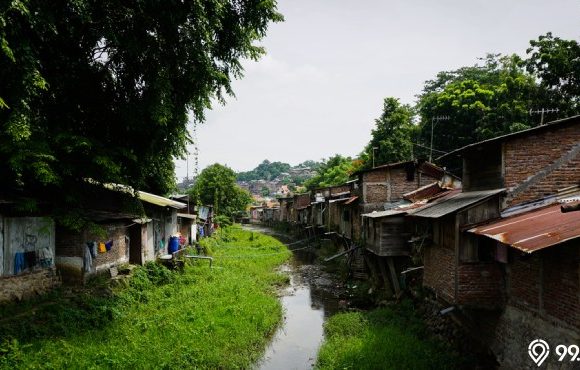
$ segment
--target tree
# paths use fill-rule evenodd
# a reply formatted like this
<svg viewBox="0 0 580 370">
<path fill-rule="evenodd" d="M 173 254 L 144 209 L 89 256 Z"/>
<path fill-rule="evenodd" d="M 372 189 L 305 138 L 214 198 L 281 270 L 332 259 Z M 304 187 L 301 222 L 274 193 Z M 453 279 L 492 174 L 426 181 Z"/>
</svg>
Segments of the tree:
<svg viewBox="0 0 580 370">
<path fill-rule="evenodd" d="M 174 182 L 173 159 L 184 155 L 190 137 L 187 132 L 188 112 L 192 112 L 196 121 L 204 121 L 204 112 L 214 99 L 223 102 L 224 94 L 232 94 L 231 80 L 242 76 L 241 58 L 257 59 L 265 51 L 254 43 L 264 36 L 269 22 L 282 20 L 274 1 L 255 1 L 211 0 L 202 2 L 133 0 L 129 2 L 76 0 L 48 1 L 4 1 L 0 7 L 0 171 L 4 178 L 0 190 L 23 193 L 31 191 L 75 205 L 79 186 L 87 177 L 99 182 L 119 183 L 158 193 L 167 193 Z"/>
<path fill-rule="evenodd" d="M 383 105 L 383 110 L 381 116 L 375 120 L 375 127 L 371 133 L 371 140 L 367 145 L 361 155 L 365 167 L 372 167 L 374 158 L 374 164 L 377 165 L 407 160 L 411 159 L 413 151 L 412 137 L 415 129 L 413 122 L 414 113 L 412 107 L 408 105 L 401 104 L 398 99 L 392 97 L 384 98 Z"/>
<path fill-rule="evenodd" d="M 542 90 L 536 83 L 534 77 L 525 71 L 522 60 L 517 55 L 505 56 L 490 54 L 483 60 L 483 64 L 447 72 L 440 72 L 435 80 L 427 81 L 417 104 L 420 120 L 420 137 L 424 147 L 430 148 L 431 125 L 434 124 L 433 148 L 439 153 L 448 152 L 471 143 L 531 127 L 536 124 L 536 118 L 530 117 L 529 110 L 543 100 Z M 438 121 L 437 117 L 448 117 L 447 120 Z M 424 149 L 422 153 L 427 154 L 428 149 Z"/>
<path fill-rule="evenodd" d="M 554 37 L 550 32 L 545 35 L 539 36 L 537 40 L 530 40 L 530 46 L 527 50 L 528 57 L 525 61 L 526 70 L 539 78 L 540 84 L 548 93 L 546 98 L 549 108 L 557 108 L 563 111 L 564 116 L 576 115 L 580 113 L 580 44 L 575 40 L 565 40 L 558 37 Z"/>
<path fill-rule="evenodd" d="M 263 186 L 260 191 L 260 194 L 264 197 L 268 197 L 270 195 L 270 191 L 268 187 L 264 186 Z"/>
<path fill-rule="evenodd" d="M 338 154 L 337 154 L 325 160 L 323 160 L 316 175 L 306 181 L 304 185 L 309 191 L 317 188 L 333 186 L 342 184 L 348 181 L 351 174 L 360 167 L 360 162 L 352 159 L 351 157 L 344 157 Z"/>
<path fill-rule="evenodd" d="M 245 210 L 252 200 L 251 195 L 245 190 L 240 188 L 236 183 L 236 176 L 234 171 L 228 167 L 216 163 L 205 168 L 198 176 L 195 184 L 189 193 L 198 204 L 213 205 L 216 213 L 230 217 L 237 213 Z"/>
</svg>

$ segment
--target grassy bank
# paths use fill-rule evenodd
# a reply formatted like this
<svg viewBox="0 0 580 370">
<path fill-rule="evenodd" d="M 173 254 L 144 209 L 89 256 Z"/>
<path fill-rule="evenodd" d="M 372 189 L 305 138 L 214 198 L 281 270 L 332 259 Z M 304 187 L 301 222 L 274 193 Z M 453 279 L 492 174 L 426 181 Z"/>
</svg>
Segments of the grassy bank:
<svg viewBox="0 0 580 370">
<path fill-rule="evenodd" d="M 325 324 L 325 341 L 319 352 L 316 367 L 320 369 L 451 369 L 460 367 L 459 358 L 451 352 L 449 348 L 438 342 L 427 339 L 425 328 L 422 322 L 414 315 L 412 307 L 407 303 L 397 307 L 379 309 L 368 312 L 358 312 L 337 314 L 329 319 Z"/>
<path fill-rule="evenodd" d="M 207 261 L 199 261 L 193 266 L 187 266 L 183 272 L 173 272 L 153 264 L 135 270 L 128 284 L 110 290 L 97 283 L 85 292 L 61 290 L 36 301 L 0 308 L 0 367 L 7 368 L 177 368 L 246 368 L 259 358 L 269 338 L 281 320 L 281 306 L 275 295 L 275 286 L 285 284 L 288 278 L 275 272 L 274 268 L 291 256 L 286 247 L 273 238 L 232 227 L 220 231 L 218 237 L 204 241 L 206 248 L 211 251 L 215 259 L 213 270 L 208 269 Z"/>
</svg>

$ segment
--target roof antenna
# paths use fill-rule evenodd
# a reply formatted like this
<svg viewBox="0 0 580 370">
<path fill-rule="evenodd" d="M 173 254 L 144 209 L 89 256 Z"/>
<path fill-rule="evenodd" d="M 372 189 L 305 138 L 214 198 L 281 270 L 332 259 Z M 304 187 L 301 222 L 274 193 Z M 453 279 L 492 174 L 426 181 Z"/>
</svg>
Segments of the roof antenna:
<svg viewBox="0 0 580 370">
<path fill-rule="evenodd" d="M 559 111 L 559 109 L 558 108 L 554 109 L 548 108 L 549 109 L 543 108 L 536 110 L 530 109 L 529 111 L 529 115 L 531 116 L 534 114 L 541 114 L 541 120 L 540 125 L 543 125 L 544 123 L 544 114 L 547 113 L 558 113 Z"/>
</svg>

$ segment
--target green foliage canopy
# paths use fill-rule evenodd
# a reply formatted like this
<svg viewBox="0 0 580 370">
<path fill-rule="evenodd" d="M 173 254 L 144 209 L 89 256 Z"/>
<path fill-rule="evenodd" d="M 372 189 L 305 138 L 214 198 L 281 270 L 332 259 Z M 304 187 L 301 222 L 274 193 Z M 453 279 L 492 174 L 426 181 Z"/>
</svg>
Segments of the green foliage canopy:
<svg viewBox="0 0 580 370">
<path fill-rule="evenodd" d="M 230 217 L 237 213 L 245 211 L 246 207 L 251 203 L 252 199 L 251 195 L 245 190 L 240 188 L 236 183 L 236 177 L 234 171 L 228 167 L 216 163 L 205 168 L 196 179 L 196 183 L 190 191 L 190 194 L 197 204 L 208 205 L 213 205 L 216 213 Z"/>
<path fill-rule="evenodd" d="M 289 164 L 277 161 L 271 162 L 266 159 L 254 169 L 250 171 L 245 172 L 241 172 L 237 174 L 237 179 L 240 181 L 247 181 L 263 179 L 264 180 L 272 180 L 280 176 L 280 174 L 284 173 L 289 171 L 291 167 Z"/>
<path fill-rule="evenodd" d="M 354 160 L 350 157 L 344 157 L 338 154 L 337 154 L 323 161 L 318 170 L 316 175 L 306 181 L 304 185 L 309 191 L 317 188 L 333 186 L 342 184 L 348 181 L 351 174 L 360 167 L 360 161 Z"/>
<path fill-rule="evenodd" d="M 554 37 L 550 32 L 545 35 L 539 36 L 537 40 L 530 40 L 530 46 L 527 50 L 528 57 L 525 61 L 525 65 L 528 71 L 539 78 L 540 84 L 543 88 L 547 90 L 547 97 L 551 108 L 557 108 L 561 110 L 564 116 L 570 116 L 580 113 L 580 44 L 575 40 L 565 40 L 558 37 Z"/>
<path fill-rule="evenodd" d="M 412 140 L 416 127 L 413 123 L 414 111 L 410 105 L 402 104 L 394 97 L 384 98 L 382 115 L 375 121 L 375 127 L 371 133 L 371 139 L 361 155 L 365 167 L 371 167 L 373 160 L 373 148 L 377 148 L 374 151 L 374 160 L 375 166 L 382 164 L 407 160 L 411 159 L 413 152 L 413 145 Z"/>
<path fill-rule="evenodd" d="M 201 2 L 133 0 L 129 2 L 76 0 L 47 1 L 33 0 L 3 1 L 0 7 L 0 172 L 5 176 L 1 187 L 10 191 L 35 190 L 59 198 L 74 198 L 75 185 L 87 177 L 102 182 L 120 183 L 157 193 L 166 193 L 174 182 L 173 158 L 182 156 L 190 139 L 187 132 L 188 112 L 192 112 L 197 121 L 202 121 L 212 99 L 223 101 L 224 94 L 232 94 L 231 80 L 242 76 L 241 58 L 257 59 L 265 51 L 254 43 L 264 36 L 270 21 L 282 21 L 274 0 L 254 1 L 210 0 Z"/>
<path fill-rule="evenodd" d="M 531 127 L 538 118 L 529 116 L 529 109 L 539 104 L 542 100 L 541 90 L 533 77 L 524 70 L 522 61 L 517 55 L 505 56 L 490 54 L 484 59 L 482 64 L 447 72 L 440 72 L 435 80 L 427 81 L 417 104 L 421 125 L 420 137 L 422 142 L 429 147 L 432 122 L 434 126 L 433 149 L 447 152 L 471 143 Z M 448 120 L 436 122 L 439 116 L 448 116 Z"/>
</svg>

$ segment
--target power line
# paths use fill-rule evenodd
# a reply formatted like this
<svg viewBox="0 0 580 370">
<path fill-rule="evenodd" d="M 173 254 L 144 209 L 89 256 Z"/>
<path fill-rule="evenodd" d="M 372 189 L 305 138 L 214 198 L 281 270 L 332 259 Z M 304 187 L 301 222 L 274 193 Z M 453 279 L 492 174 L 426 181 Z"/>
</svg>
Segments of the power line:
<svg viewBox="0 0 580 370">
<path fill-rule="evenodd" d="M 448 154 L 448 152 L 443 151 L 428 147 L 424 145 L 417 143 L 412 142 L 412 144 L 426 149 L 430 149 L 430 150 L 444 154 Z"/>
<path fill-rule="evenodd" d="M 438 116 L 432 117 L 431 124 L 431 140 L 430 147 L 429 162 L 432 162 L 433 141 L 433 138 L 434 126 L 441 121 L 445 121 L 450 120 L 450 116 L 444 115 L 446 116 Z"/>
</svg>

